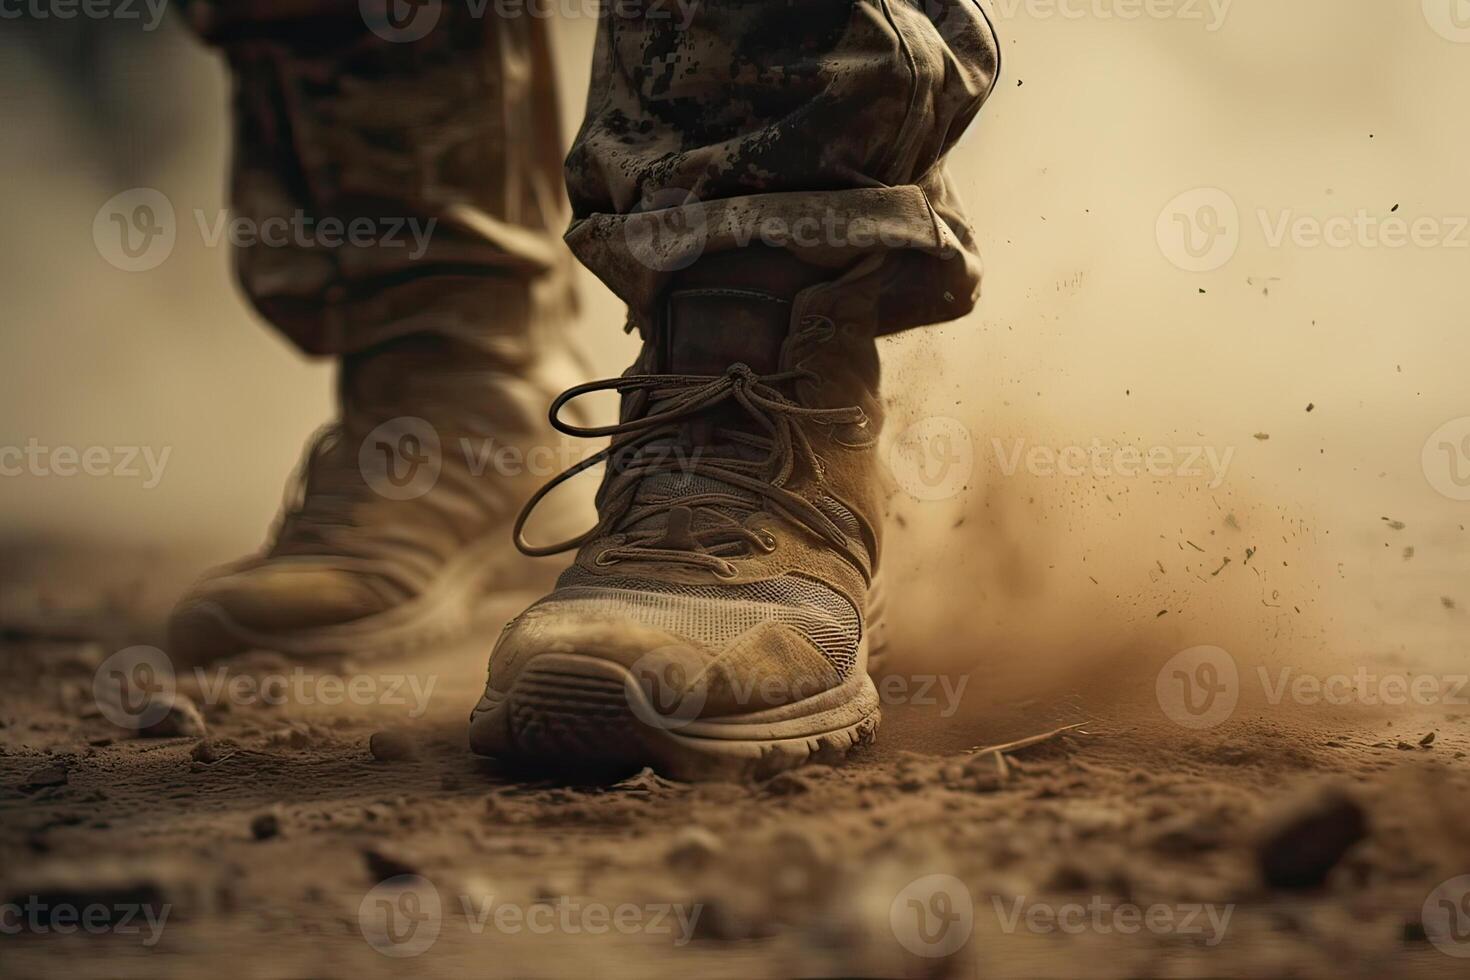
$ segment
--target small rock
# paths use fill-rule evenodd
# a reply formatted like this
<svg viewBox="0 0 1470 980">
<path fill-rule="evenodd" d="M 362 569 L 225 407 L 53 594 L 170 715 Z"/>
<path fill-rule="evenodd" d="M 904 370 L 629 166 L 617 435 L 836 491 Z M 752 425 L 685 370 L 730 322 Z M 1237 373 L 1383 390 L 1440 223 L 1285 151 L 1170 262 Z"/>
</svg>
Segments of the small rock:
<svg viewBox="0 0 1470 980">
<path fill-rule="evenodd" d="M 1422 747 L 1428 748 L 1433 744 L 1436 738 L 1436 732 L 1430 732 L 1421 738 L 1418 744 Z"/>
<path fill-rule="evenodd" d="M 772 796 L 788 796 L 804 794 L 810 792 L 813 782 L 806 772 L 796 770 L 790 770 L 779 773 L 762 784 L 762 788 Z"/>
<path fill-rule="evenodd" d="M 363 849 L 362 856 L 369 872 L 375 882 L 379 882 L 403 875 L 416 875 L 420 874 L 417 864 L 405 855 L 384 847 L 375 846 Z"/>
<path fill-rule="evenodd" d="M 67 785 L 69 781 L 68 769 L 61 763 L 52 763 L 33 770 L 19 787 L 23 792 L 32 793 L 47 788 Z"/>
<path fill-rule="evenodd" d="M 196 704 L 184 694 L 155 694 L 151 703 L 144 709 L 144 715 L 151 715 L 161 708 L 163 712 L 158 721 L 142 729 L 139 733 L 146 737 L 204 737 L 207 733 L 207 725 Z"/>
<path fill-rule="evenodd" d="M 267 744 L 272 747 L 283 747 L 300 750 L 311 747 L 313 741 L 311 736 L 304 728 L 288 727 L 271 733 L 267 740 Z"/>
<path fill-rule="evenodd" d="M 1339 789 L 1329 788 L 1288 804 L 1268 823 L 1257 852 L 1258 865 L 1265 880 L 1270 886 L 1286 889 L 1302 889 L 1320 886 L 1350 848 L 1365 837 L 1368 831 L 1366 815 L 1358 803 Z"/>
<path fill-rule="evenodd" d="M 775 896 L 785 899 L 812 898 L 831 884 L 833 880 L 825 850 L 814 836 L 793 828 L 777 831 L 769 840 L 765 857 L 771 871 L 770 890 Z"/>
<path fill-rule="evenodd" d="M 696 826 L 684 826 L 676 835 L 673 843 L 665 854 L 664 861 L 669 868 L 679 874 L 692 875 L 704 871 L 724 849 L 720 839 L 707 829 Z"/>
<path fill-rule="evenodd" d="M 649 767 L 645 767 L 638 773 L 613 784 L 611 790 L 629 793 L 663 796 L 687 790 L 687 786 L 667 779 L 657 774 Z"/>
<path fill-rule="evenodd" d="M 258 815 L 251 819 L 250 830 L 255 840 L 260 841 L 278 837 L 281 831 L 281 824 L 278 815 L 272 811 Z"/>
<path fill-rule="evenodd" d="M 1063 860 L 1052 868 L 1045 881 L 1044 888 L 1054 892 L 1080 892 L 1089 888 L 1092 879 L 1082 865 L 1069 860 Z"/>
<path fill-rule="evenodd" d="M 415 760 L 419 754 L 417 744 L 404 733 L 395 731 L 380 731 L 371 735 L 369 741 L 369 750 L 373 757 L 379 761 L 388 762 L 400 762 Z"/>
<path fill-rule="evenodd" d="M 193 761 L 210 765 L 218 762 L 222 757 L 217 743 L 213 739 L 206 738 L 199 741 L 191 751 L 191 757 Z"/>
</svg>

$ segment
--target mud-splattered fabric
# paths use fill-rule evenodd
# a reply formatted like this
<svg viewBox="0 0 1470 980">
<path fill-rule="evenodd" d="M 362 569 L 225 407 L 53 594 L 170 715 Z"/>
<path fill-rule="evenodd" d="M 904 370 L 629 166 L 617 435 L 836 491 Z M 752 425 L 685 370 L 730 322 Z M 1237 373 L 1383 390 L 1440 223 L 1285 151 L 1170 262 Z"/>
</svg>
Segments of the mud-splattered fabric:
<svg viewBox="0 0 1470 980">
<path fill-rule="evenodd" d="M 566 164 L 574 218 L 567 240 L 579 258 L 628 303 L 639 322 L 650 321 L 668 276 L 704 254 L 757 242 L 784 247 L 815 263 L 849 269 L 848 284 L 870 299 L 876 328 L 881 332 L 956 318 L 972 308 L 981 274 L 974 238 L 941 162 L 995 85 L 998 67 L 997 40 L 976 0 L 654 0 L 636 17 L 612 16 L 602 19 L 585 121 Z"/>
<path fill-rule="evenodd" d="M 628 305 L 636 322 L 650 323 L 671 275 L 704 255 L 753 243 L 776 245 L 843 274 L 846 307 L 862 310 L 880 332 L 954 319 L 972 308 L 981 273 L 974 237 L 942 165 L 945 154 L 990 94 L 998 72 L 996 38 L 975 0 L 617 0 L 603 7 L 584 122 L 564 166 L 572 213 L 566 243 Z M 567 223 L 547 26 L 534 5 L 476 0 L 192 0 L 189 23 L 227 53 L 235 75 L 237 143 L 233 196 L 236 213 L 258 224 L 268 218 L 371 219 L 385 236 L 392 222 L 403 221 L 402 245 L 259 244 L 238 249 L 239 280 L 259 310 L 309 352 L 341 353 L 422 329 L 516 350 L 526 350 L 538 324 L 568 315 L 571 281 L 558 235 Z M 424 248 L 408 233 L 433 223 Z"/>
</svg>

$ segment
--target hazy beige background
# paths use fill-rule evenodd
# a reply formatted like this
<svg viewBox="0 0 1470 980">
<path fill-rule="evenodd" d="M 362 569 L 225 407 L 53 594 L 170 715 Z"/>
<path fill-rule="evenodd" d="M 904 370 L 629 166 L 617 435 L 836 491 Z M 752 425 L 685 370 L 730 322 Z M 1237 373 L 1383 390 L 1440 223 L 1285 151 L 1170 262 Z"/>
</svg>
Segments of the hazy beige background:
<svg viewBox="0 0 1470 980">
<path fill-rule="evenodd" d="M 951 159 L 984 245 L 989 275 L 981 308 L 964 322 L 889 345 L 890 386 L 899 423 L 935 414 L 964 420 L 973 446 L 974 476 L 955 498 L 923 503 L 900 495 L 892 566 L 908 586 L 897 614 L 920 644 L 954 643 L 954 624 L 977 624 L 961 645 L 1085 652 L 1115 645 L 1330 643 L 1463 654 L 1470 594 L 1470 506 L 1434 491 L 1420 461 L 1426 438 L 1446 421 L 1470 415 L 1469 229 L 1457 248 L 1271 247 L 1256 212 L 1385 217 L 1470 216 L 1464 96 L 1470 89 L 1470 29 L 1445 38 L 1417 0 L 1234 0 L 1215 31 L 1205 0 L 1161 4 L 1182 16 L 1123 19 L 1129 0 L 1071 0 L 1072 18 L 1047 3 L 992 3 L 1005 54 L 1000 89 Z M 304 438 L 331 412 L 329 366 L 304 362 L 246 312 L 230 285 L 229 255 L 184 234 L 167 263 L 146 275 L 118 272 L 92 246 L 92 220 L 103 201 L 132 185 L 157 186 L 183 210 L 221 208 L 227 133 L 225 73 L 216 59 L 171 29 L 129 63 L 100 66 L 110 103 L 146 99 L 148 127 L 122 140 L 166 142 L 166 165 L 119 183 L 62 113 L 23 50 L 8 46 L 0 75 L 6 219 L 1 225 L 0 444 L 171 446 L 166 476 L 155 490 L 126 479 L 0 478 L 0 537 L 60 547 L 186 550 L 220 561 L 259 543 Z M 1197 477 L 1091 479 L 1002 472 L 991 439 L 1049 445 L 1198 446 L 1235 454 L 1221 486 Z M 1171 263 L 1155 232 L 1162 209 L 1179 194 L 1201 187 L 1225 190 L 1240 210 L 1238 252 L 1216 272 L 1188 272 Z M 589 279 L 585 335 L 601 371 L 619 371 L 631 354 L 612 297 Z M 568 135 L 579 113 L 594 22 L 574 18 L 557 25 Z M 962 548 L 938 552 L 922 542 L 965 516 Z"/>
</svg>

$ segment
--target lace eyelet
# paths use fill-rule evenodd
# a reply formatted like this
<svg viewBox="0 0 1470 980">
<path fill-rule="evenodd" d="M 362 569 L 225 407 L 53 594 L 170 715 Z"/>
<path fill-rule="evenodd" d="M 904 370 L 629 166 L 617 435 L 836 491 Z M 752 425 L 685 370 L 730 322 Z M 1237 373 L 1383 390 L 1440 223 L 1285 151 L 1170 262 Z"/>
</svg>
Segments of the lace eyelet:
<svg viewBox="0 0 1470 980">
<path fill-rule="evenodd" d="M 733 564 L 726 562 L 722 567 L 715 569 L 713 574 L 722 579 L 732 579 L 738 576 L 739 570 Z"/>
<path fill-rule="evenodd" d="M 768 554 L 773 553 L 778 548 L 778 542 L 775 536 L 767 529 L 762 528 L 756 530 L 757 543 L 762 550 Z"/>
<path fill-rule="evenodd" d="M 619 559 L 615 557 L 608 559 L 608 552 L 604 551 L 599 553 L 594 560 L 594 565 L 598 567 L 609 567 L 617 562 Z"/>
</svg>

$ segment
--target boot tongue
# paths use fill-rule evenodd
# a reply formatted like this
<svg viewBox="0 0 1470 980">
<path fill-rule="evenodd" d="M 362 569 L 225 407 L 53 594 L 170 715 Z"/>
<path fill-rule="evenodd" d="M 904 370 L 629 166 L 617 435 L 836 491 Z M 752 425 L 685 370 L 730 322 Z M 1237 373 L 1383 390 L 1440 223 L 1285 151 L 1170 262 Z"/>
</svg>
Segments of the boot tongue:
<svg viewBox="0 0 1470 980">
<path fill-rule="evenodd" d="M 720 375 L 735 363 L 746 363 L 756 374 L 772 374 L 779 370 L 781 350 L 788 333 L 791 305 L 788 300 L 761 291 L 729 288 L 689 288 L 669 294 L 667 323 L 661 360 L 667 372 L 677 374 Z"/>
</svg>

